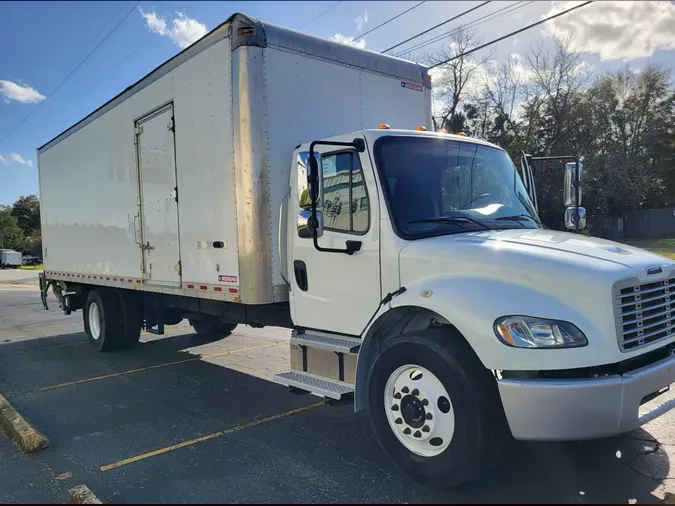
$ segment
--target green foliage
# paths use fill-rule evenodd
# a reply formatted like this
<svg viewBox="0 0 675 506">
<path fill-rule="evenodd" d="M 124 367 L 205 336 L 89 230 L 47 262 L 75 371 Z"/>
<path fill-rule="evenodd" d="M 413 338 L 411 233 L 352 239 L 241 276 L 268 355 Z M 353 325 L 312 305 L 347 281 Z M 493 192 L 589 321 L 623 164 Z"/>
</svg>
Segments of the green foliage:
<svg viewBox="0 0 675 506">
<path fill-rule="evenodd" d="M 17 218 L 11 215 L 11 208 L 8 206 L 0 206 L 0 248 L 11 249 L 19 251 L 22 251 L 24 240 L 24 235 L 23 230 L 19 227 Z"/>
</svg>

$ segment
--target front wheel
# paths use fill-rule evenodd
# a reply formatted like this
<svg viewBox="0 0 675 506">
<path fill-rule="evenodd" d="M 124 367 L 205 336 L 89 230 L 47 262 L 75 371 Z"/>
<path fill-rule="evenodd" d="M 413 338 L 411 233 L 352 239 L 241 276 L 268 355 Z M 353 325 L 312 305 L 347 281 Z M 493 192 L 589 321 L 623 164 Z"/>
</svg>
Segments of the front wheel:
<svg viewBox="0 0 675 506">
<path fill-rule="evenodd" d="M 367 390 L 367 411 L 376 437 L 386 453 L 400 468 L 415 480 L 439 488 L 457 486 L 475 477 L 489 465 L 496 451 L 500 405 L 494 379 L 457 331 L 434 329 L 407 334 L 386 342 L 374 358 L 369 374 Z"/>
</svg>

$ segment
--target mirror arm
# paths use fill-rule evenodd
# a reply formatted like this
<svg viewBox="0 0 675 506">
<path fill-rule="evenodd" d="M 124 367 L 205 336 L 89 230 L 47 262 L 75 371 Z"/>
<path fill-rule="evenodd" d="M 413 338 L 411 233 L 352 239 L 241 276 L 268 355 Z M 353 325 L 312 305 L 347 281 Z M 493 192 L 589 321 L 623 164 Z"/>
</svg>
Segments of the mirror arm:
<svg viewBox="0 0 675 506">
<path fill-rule="evenodd" d="M 550 156 L 534 157 L 530 156 L 529 159 L 533 162 L 540 161 L 555 160 L 570 161 L 575 163 L 574 179 L 573 183 L 574 191 L 574 200 L 575 214 L 574 218 L 575 224 L 575 233 L 579 233 L 579 190 L 580 186 L 579 171 L 579 158 L 575 156 Z"/>
<path fill-rule="evenodd" d="M 352 142 L 328 141 L 314 141 L 310 144 L 309 151 L 310 174 L 308 178 L 311 190 L 310 197 L 318 196 L 318 190 L 319 177 L 318 173 L 319 167 L 315 157 L 315 153 L 314 149 L 316 145 L 339 146 L 353 147 L 357 152 L 361 153 L 365 151 L 365 140 L 356 137 Z M 312 230 L 313 244 L 317 251 L 331 253 L 343 253 L 349 255 L 353 255 L 355 251 L 359 251 L 361 244 L 359 241 L 347 241 L 347 249 L 325 248 L 321 247 L 318 243 L 318 222 L 316 204 L 316 199 L 311 197 L 311 215 L 309 224 Z M 359 242 L 358 247 L 349 243 L 354 243 Z"/>
</svg>

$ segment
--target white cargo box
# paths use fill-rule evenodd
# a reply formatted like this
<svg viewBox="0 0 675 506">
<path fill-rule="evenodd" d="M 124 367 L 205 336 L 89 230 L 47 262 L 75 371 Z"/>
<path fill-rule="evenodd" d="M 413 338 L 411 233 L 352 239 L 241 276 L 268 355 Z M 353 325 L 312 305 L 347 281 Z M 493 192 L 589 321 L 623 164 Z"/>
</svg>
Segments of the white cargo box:
<svg viewBox="0 0 675 506">
<path fill-rule="evenodd" d="M 289 298 L 277 261 L 279 204 L 288 191 L 293 149 L 301 143 L 388 123 L 393 128 L 413 128 L 418 125 L 431 126 L 430 84 L 426 69 L 416 64 L 265 24 L 237 14 L 38 150 L 44 264 L 47 277 L 261 305 Z"/>
<path fill-rule="evenodd" d="M 11 266 L 13 267 L 22 265 L 22 253 L 15 251 L 6 249 L 2 249 L 0 252 L 0 265 L 5 266 Z"/>
</svg>

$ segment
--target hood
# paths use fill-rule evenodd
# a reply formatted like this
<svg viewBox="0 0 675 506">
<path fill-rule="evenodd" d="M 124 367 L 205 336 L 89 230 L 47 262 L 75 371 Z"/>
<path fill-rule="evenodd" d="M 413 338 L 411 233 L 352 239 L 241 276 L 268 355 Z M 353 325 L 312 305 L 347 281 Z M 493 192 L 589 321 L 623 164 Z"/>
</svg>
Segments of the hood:
<svg viewBox="0 0 675 506">
<path fill-rule="evenodd" d="M 425 268 L 409 269 L 416 260 L 430 261 L 446 272 L 479 272 L 503 275 L 509 270 L 516 279 L 538 271 L 548 276 L 564 276 L 564 272 L 585 276 L 601 275 L 605 280 L 616 280 L 633 276 L 647 280 L 649 270 L 660 267 L 664 275 L 671 271 L 675 272 L 675 261 L 645 250 L 606 240 L 572 233 L 541 229 L 508 229 L 440 236 L 410 242 L 400 252 L 402 282 L 421 275 Z"/>
<path fill-rule="evenodd" d="M 475 234 L 489 241 L 500 241 L 512 244 L 525 245 L 532 247 L 558 251 L 616 263 L 635 270 L 639 273 L 644 273 L 648 268 L 659 266 L 665 271 L 675 266 L 675 262 L 657 254 L 645 250 L 603 239 L 566 232 L 542 229 L 509 229 L 495 232 Z"/>
</svg>

